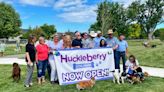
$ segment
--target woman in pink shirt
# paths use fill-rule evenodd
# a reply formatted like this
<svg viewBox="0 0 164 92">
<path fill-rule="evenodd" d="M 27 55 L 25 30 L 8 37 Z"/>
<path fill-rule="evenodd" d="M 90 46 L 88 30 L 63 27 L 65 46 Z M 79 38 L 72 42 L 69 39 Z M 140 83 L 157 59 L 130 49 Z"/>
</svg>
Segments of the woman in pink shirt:
<svg viewBox="0 0 164 92">
<path fill-rule="evenodd" d="M 42 37 L 39 38 L 39 43 L 36 47 L 37 54 L 36 59 L 37 66 L 38 76 L 38 84 L 44 83 L 45 81 L 45 72 L 47 67 L 48 61 L 48 55 L 49 49 L 47 45 L 45 43 L 45 39 Z"/>
</svg>

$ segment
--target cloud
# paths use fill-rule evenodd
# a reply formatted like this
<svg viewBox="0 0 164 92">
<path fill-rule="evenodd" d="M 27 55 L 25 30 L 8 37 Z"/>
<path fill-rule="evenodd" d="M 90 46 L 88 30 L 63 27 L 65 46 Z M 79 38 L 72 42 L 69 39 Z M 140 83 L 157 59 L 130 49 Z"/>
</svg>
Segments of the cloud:
<svg viewBox="0 0 164 92">
<path fill-rule="evenodd" d="M 135 1 L 136 0 L 112 0 L 112 2 L 117 2 L 124 5 L 124 7 L 128 7 L 131 3 Z"/>
<path fill-rule="evenodd" d="M 63 13 L 58 15 L 59 17 L 64 19 L 65 20 L 69 22 L 76 22 L 80 23 L 85 22 L 90 22 L 95 21 L 96 17 L 96 13 L 97 12 L 93 11 L 97 9 L 97 6 L 86 6 L 82 9 L 83 8 L 76 8 L 76 9 L 71 11 L 71 10 L 68 12 Z M 89 8 L 86 8 L 87 7 Z"/>
<path fill-rule="evenodd" d="M 0 0 L 0 2 L 4 2 L 9 4 L 13 4 L 13 1 L 15 0 Z"/>
<path fill-rule="evenodd" d="M 137 1 L 135 0 L 111 0 L 111 2 L 117 2 L 124 5 L 125 8 L 129 6 L 132 2 Z M 143 3 L 147 0 L 141 0 L 141 3 Z"/>
<path fill-rule="evenodd" d="M 55 1 L 53 0 L 19 0 L 19 3 L 26 5 L 40 6 L 45 6 L 43 7 L 52 6 L 53 5 Z"/>
<path fill-rule="evenodd" d="M 54 8 L 55 13 L 56 11 L 56 16 L 67 22 L 75 22 L 79 23 L 86 22 L 91 22 L 96 20 L 96 14 L 95 10 L 97 9 L 97 4 L 89 3 L 91 2 L 90 0 L 0 0 L 1 1 L 13 1 L 11 2 L 16 3 L 16 1 L 17 1 L 17 5 L 19 2 L 19 4 L 26 5 L 38 6 L 45 7 L 50 7 Z M 29 16 L 26 16 L 22 17 L 22 19 L 26 19 L 30 17 Z"/>
<path fill-rule="evenodd" d="M 63 12 L 57 15 L 57 16 L 67 22 L 78 22 L 76 23 L 90 22 L 95 21 L 96 17 L 96 13 L 95 10 L 97 9 L 97 5 L 91 4 L 93 5 L 88 5 L 87 2 L 89 1 L 85 0 L 59 0 L 61 1 L 57 1 L 54 5 L 54 9 L 59 10 L 60 10 Z"/>
<path fill-rule="evenodd" d="M 77 5 L 81 5 L 87 2 L 87 0 L 59 0 L 55 3 L 54 7 L 56 8 L 60 8 L 72 6 Z"/>
</svg>

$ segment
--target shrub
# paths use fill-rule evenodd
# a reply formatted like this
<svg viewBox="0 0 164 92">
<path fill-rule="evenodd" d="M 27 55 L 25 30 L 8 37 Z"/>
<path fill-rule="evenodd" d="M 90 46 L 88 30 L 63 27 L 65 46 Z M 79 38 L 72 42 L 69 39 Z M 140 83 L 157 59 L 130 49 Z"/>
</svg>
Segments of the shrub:
<svg viewBox="0 0 164 92">
<path fill-rule="evenodd" d="M 163 41 L 164 41 L 164 28 L 160 29 L 160 40 Z"/>
</svg>

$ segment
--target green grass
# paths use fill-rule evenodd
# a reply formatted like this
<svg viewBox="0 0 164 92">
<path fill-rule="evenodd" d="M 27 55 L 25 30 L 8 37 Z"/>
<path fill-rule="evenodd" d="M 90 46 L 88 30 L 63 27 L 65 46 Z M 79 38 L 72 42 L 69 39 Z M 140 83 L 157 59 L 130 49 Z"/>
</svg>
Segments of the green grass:
<svg viewBox="0 0 164 92">
<path fill-rule="evenodd" d="M 17 52 L 16 50 L 15 52 L 16 46 L 12 45 L 8 46 L 7 46 L 4 53 L 5 56 L 10 55 L 20 54 L 24 54 L 25 52 L 25 48 L 22 44 L 21 48 L 21 51 Z"/>
<path fill-rule="evenodd" d="M 129 40 L 131 41 L 128 41 L 129 47 L 129 54 L 132 54 L 136 56 L 136 57 L 139 61 L 140 65 L 146 66 L 157 67 L 164 68 L 164 43 L 159 40 L 154 40 L 150 42 L 151 46 L 152 44 L 156 44 L 157 46 L 157 48 L 146 48 L 143 46 L 142 45 L 142 44 L 144 40 L 133 41 Z M 14 52 L 15 46 L 11 45 L 13 46 L 9 46 L 6 48 L 5 55 L 11 55 L 20 54 L 24 54 L 25 52 L 25 48 L 26 47 L 22 46 L 22 50 L 18 53 L 17 54 L 15 50 Z M 20 57 L 20 58 L 24 58 L 24 55 L 23 55 L 21 56 Z"/>
<path fill-rule="evenodd" d="M 18 83 L 14 83 L 11 77 L 11 73 L 12 67 L 11 65 L 0 65 L 0 91 L 3 92 L 79 92 L 76 88 L 75 85 L 60 86 L 56 84 L 57 85 L 51 85 L 48 81 L 44 84 L 42 85 L 38 85 L 36 82 L 36 70 L 34 73 L 33 79 L 34 85 L 32 87 L 28 88 L 24 88 L 23 83 L 25 78 L 26 72 L 26 66 L 21 66 L 22 72 L 22 77 L 20 82 Z M 95 86 L 91 89 L 89 89 L 81 91 L 80 92 L 163 92 L 164 88 L 164 78 L 150 77 L 148 77 L 143 83 L 139 84 L 132 85 L 128 83 L 126 83 L 122 85 L 120 85 L 112 83 L 112 80 L 97 81 Z"/>
<path fill-rule="evenodd" d="M 144 48 L 146 47 L 142 46 L 142 42 L 140 41 L 128 41 L 129 45 L 129 54 L 132 54 L 136 56 L 136 57 L 139 61 L 140 65 L 146 66 L 157 67 L 164 68 L 164 56 L 163 58 L 164 54 L 164 44 L 158 40 L 156 40 L 149 43 L 154 44 L 158 45 L 157 46 L 157 48 Z"/>
</svg>

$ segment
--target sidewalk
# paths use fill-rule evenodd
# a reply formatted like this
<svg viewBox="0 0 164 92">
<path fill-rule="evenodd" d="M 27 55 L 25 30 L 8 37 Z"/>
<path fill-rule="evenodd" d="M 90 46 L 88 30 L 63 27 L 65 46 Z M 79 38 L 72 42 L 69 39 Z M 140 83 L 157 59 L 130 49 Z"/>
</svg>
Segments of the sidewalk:
<svg viewBox="0 0 164 92">
<path fill-rule="evenodd" d="M 144 73 L 145 71 L 149 73 L 151 76 L 164 78 L 164 68 L 159 68 L 149 67 L 141 66 L 143 70 Z M 15 58 L 13 57 L 8 58 L 10 57 L 7 58 L 7 57 L 4 58 L 0 58 L 0 64 L 13 64 L 15 62 L 21 65 L 26 65 L 25 59 L 18 59 L 16 56 Z"/>
<path fill-rule="evenodd" d="M 14 59 L 14 57 L 10 58 L 6 58 L 8 57 L 4 58 L 0 58 L 0 64 L 10 64 L 17 63 L 21 65 L 26 65 L 25 59 L 19 59 L 15 57 Z"/>
</svg>

